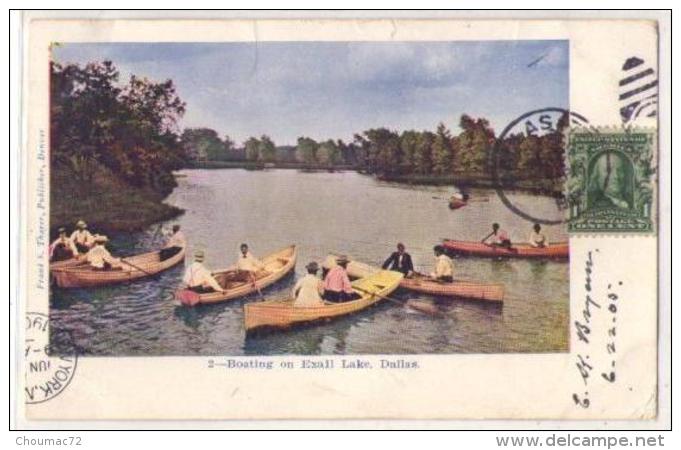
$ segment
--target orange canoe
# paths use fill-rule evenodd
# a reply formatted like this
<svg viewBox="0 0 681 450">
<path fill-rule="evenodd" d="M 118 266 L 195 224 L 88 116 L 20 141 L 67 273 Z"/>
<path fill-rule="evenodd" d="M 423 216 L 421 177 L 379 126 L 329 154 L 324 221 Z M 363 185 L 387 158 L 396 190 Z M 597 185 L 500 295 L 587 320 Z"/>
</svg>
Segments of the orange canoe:
<svg viewBox="0 0 681 450">
<path fill-rule="evenodd" d="M 567 259 L 569 256 L 569 244 L 565 242 L 550 244 L 544 247 L 533 247 L 528 244 L 513 244 L 511 248 L 498 247 L 478 242 L 465 241 L 461 241 L 445 239 L 442 244 L 445 248 L 449 252 L 461 255 L 465 255 L 487 257 L 506 257 L 529 258 L 563 258 Z"/>
</svg>

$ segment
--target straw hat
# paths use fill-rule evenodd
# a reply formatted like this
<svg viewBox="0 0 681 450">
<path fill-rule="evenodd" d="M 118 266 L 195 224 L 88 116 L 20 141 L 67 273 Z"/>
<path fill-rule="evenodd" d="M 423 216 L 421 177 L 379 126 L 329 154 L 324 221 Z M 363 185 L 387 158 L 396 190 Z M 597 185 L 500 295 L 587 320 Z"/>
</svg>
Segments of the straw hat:
<svg viewBox="0 0 681 450">
<path fill-rule="evenodd" d="M 63 227 L 59 227 L 58 232 L 59 234 L 66 233 L 66 229 Z"/>
<path fill-rule="evenodd" d="M 87 226 L 86 222 L 81 219 L 77 221 L 76 226 L 80 228 L 87 228 Z"/>
<path fill-rule="evenodd" d="M 347 256 L 345 255 L 341 255 L 336 258 L 336 263 L 339 264 L 345 264 L 349 263 L 349 260 Z"/>
<path fill-rule="evenodd" d="M 204 252 L 200 250 L 196 250 L 198 251 L 195 251 L 194 256 L 195 261 L 200 262 L 202 262 L 204 259 Z"/>
</svg>

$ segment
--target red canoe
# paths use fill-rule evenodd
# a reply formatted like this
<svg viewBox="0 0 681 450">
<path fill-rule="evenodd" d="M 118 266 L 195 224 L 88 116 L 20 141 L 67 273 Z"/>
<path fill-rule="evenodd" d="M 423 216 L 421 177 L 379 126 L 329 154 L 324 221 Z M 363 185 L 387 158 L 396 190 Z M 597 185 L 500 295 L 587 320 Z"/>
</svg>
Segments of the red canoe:
<svg viewBox="0 0 681 450">
<path fill-rule="evenodd" d="M 567 242 L 563 242 L 551 244 L 545 247 L 533 247 L 528 244 L 514 244 L 510 249 L 501 247 L 492 246 L 478 242 L 450 240 L 445 239 L 442 244 L 446 250 L 456 254 L 463 255 L 490 257 L 507 257 L 530 258 L 569 258 L 569 246 Z"/>
</svg>

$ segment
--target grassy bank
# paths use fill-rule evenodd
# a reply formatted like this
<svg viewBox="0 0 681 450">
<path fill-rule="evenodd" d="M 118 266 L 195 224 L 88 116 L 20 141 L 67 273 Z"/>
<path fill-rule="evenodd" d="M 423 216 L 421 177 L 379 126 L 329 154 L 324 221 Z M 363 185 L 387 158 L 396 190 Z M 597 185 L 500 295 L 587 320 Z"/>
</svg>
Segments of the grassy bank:
<svg viewBox="0 0 681 450">
<path fill-rule="evenodd" d="M 70 231 L 78 219 L 84 219 L 88 224 L 89 228 L 97 232 L 105 233 L 141 230 L 154 223 L 171 219 L 183 213 L 181 209 L 164 203 L 160 195 L 150 190 L 137 188 L 129 185 L 114 176 L 107 170 L 101 167 L 95 170 L 92 181 L 88 183 L 76 181 L 67 170 L 53 167 L 51 174 L 51 194 L 50 229 L 53 236 L 57 227 L 64 226 Z"/>
</svg>

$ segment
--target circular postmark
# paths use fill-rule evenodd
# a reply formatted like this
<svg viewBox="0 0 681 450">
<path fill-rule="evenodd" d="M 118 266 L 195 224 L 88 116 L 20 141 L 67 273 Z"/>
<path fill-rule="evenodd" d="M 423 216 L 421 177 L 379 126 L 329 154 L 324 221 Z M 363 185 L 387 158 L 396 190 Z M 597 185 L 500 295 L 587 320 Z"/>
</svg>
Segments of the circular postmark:
<svg viewBox="0 0 681 450">
<path fill-rule="evenodd" d="M 58 355 L 50 354 L 50 333 L 54 339 L 60 336 L 60 341 L 71 342 L 70 334 L 63 330 L 49 330 L 49 317 L 43 313 L 28 312 L 26 316 L 25 347 L 24 357 L 25 369 L 25 400 L 27 404 L 34 404 L 46 402 L 61 394 L 67 387 L 73 379 L 77 365 L 77 353 L 72 345 L 69 350 Z"/>
<path fill-rule="evenodd" d="M 499 136 L 493 147 L 491 157 L 491 165 L 494 188 L 498 196 L 504 205 L 517 215 L 531 222 L 547 225 L 556 225 L 566 223 L 568 218 L 540 217 L 526 211 L 512 201 L 506 194 L 505 190 L 515 188 L 516 180 L 502 173 L 502 160 L 508 143 L 526 138 L 534 137 L 538 139 L 553 133 L 560 134 L 564 128 L 572 126 L 589 127 L 589 121 L 582 115 L 566 109 L 557 107 L 548 107 L 527 112 L 516 118 L 507 125 Z M 565 148 L 560 146 L 551 150 L 557 154 L 551 155 L 553 161 L 563 161 Z M 560 197 L 555 200 L 559 210 L 565 210 L 564 197 Z"/>
</svg>

